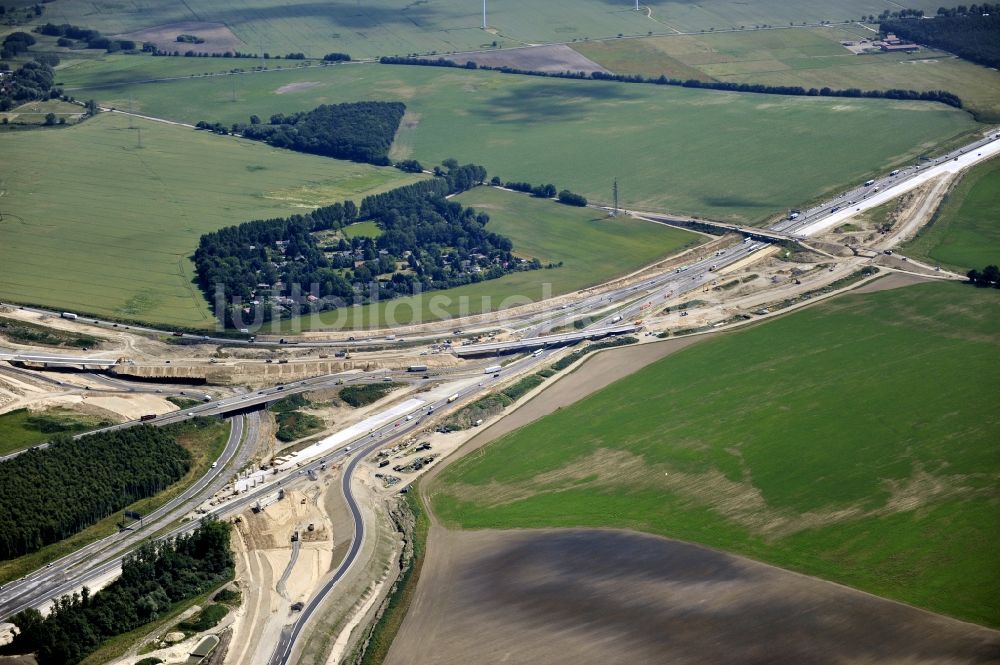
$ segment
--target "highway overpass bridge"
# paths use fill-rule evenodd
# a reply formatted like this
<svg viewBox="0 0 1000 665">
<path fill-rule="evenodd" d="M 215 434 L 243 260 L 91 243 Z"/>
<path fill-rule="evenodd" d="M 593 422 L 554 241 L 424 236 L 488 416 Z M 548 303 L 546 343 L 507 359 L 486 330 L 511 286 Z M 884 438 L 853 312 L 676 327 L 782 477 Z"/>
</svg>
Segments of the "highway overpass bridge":
<svg viewBox="0 0 1000 665">
<path fill-rule="evenodd" d="M 42 354 L 15 353 L 0 355 L 0 360 L 6 360 L 12 364 L 30 368 L 60 368 L 90 370 L 98 369 L 106 370 L 118 364 L 119 360 L 81 356 L 61 356 Z"/>
<path fill-rule="evenodd" d="M 465 345 L 453 349 L 453 353 L 460 357 L 467 357 L 493 355 L 571 344 L 584 340 L 596 339 L 604 337 L 638 332 L 642 328 L 641 324 L 630 323 L 621 325 L 598 328 L 577 332 L 526 338 L 512 341 Z"/>
<path fill-rule="evenodd" d="M 790 241 L 794 242 L 798 240 L 794 235 L 767 228 L 749 227 L 721 222 L 668 216 L 652 213 L 633 212 L 635 216 L 646 220 L 682 228 L 718 235 L 723 235 L 727 233 L 736 233 L 758 241 L 772 243 Z"/>
</svg>

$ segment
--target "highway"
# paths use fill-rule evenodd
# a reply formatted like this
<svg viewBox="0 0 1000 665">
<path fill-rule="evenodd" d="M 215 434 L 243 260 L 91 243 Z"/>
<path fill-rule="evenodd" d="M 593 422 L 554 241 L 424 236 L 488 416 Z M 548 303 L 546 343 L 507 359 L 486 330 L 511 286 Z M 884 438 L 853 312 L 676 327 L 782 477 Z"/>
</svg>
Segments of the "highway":
<svg viewBox="0 0 1000 665">
<path fill-rule="evenodd" d="M 873 180 L 871 185 L 860 185 L 831 199 L 802 212 L 795 220 L 782 220 L 768 228 L 773 231 L 805 237 L 826 231 L 845 221 L 859 212 L 876 207 L 941 175 L 957 173 L 1000 153 L 1000 133 L 992 133 L 983 138 L 940 157 L 928 160 L 923 163 L 901 168 L 896 175 L 889 174 Z"/>
<path fill-rule="evenodd" d="M 496 383 L 544 362 L 552 351 L 545 346 L 606 334 L 632 332 L 638 328 L 631 321 L 658 304 L 704 286 L 720 270 L 769 246 L 748 237 L 746 242 L 671 272 L 644 279 L 640 284 L 586 297 L 574 304 L 511 320 L 526 320 L 527 326 L 516 331 L 525 336 L 514 341 L 455 347 L 455 354 L 496 353 L 542 347 L 540 355 L 523 358 L 505 367 L 497 376 L 477 374 L 479 380 L 457 381 L 482 371 L 480 367 L 453 372 L 456 400 L 440 399 L 420 406 L 420 418 L 397 418 L 321 457 L 304 462 L 297 472 L 287 473 L 211 510 L 209 514 L 224 518 L 238 513 L 287 484 L 306 478 L 304 474 L 334 460 L 350 457 L 342 473 L 341 488 L 355 528 L 349 553 L 284 632 L 269 662 L 273 665 L 289 663 L 300 636 L 327 597 L 356 564 L 366 536 L 363 516 L 351 486 L 357 466 L 374 450 L 397 441 L 419 427 L 427 414 L 458 407 Z M 257 439 L 258 414 L 252 412 L 231 416 L 232 432 L 216 469 L 212 469 L 185 492 L 145 518 L 141 528 L 108 536 L 0 589 L 0 617 L 5 617 L 98 580 L 120 567 L 121 557 L 141 542 L 170 526 L 228 483 L 231 472 L 245 466 L 253 446 L 240 443 Z M 863 209 L 871 208 L 942 174 L 963 170 L 1000 152 L 1000 135 L 994 135 L 937 159 L 929 166 L 914 166 L 845 193 L 807 211 L 794 220 L 784 220 L 769 227 L 773 235 L 805 237 L 819 233 Z M 157 426 L 197 416 L 220 416 L 256 409 L 285 396 L 340 384 L 381 380 L 386 375 L 353 371 L 314 378 L 203 403 L 148 421 Z M 105 367 L 116 364 L 110 359 L 29 353 L 1 353 L 0 360 L 57 365 Z M 557 335 L 541 334 L 595 311 L 599 318 L 582 331 Z M 169 331 L 80 317 L 78 321 L 153 335 L 171 335 Z M 180 337 L 222 344 L 249 344 L 279 346 L 280 342 L 253 342 L 243 339 L 185 334 Z M 300 346 L 386 345 L 384 337 L 344 342 L 312 342 Z M 157 537 L 168 538 L 195 528 L 198 521 L 189 521 Z M 409 336 L 395 341 L 437 340 L 442 334 Z M 390 375 L 405 380 L 417 380 L 413 375 L 398 371 Z M 23 307 L 27 311 L 58 316 L 59 312 Z M 729 229 L 754 235 L 757 229 Z M 132 421 L 108 429 L 135 426 Z"/>
<path fill-rule="evenodd" d="M 258 434 L 259 414 L 232 417 L 230 434 L 223 452 L 217 460 L 217 467 L 212 468 L 185 491 L 153 512 L 143 517 L 143 526 L 110 535 L 47 565 L 22 579 L 6 585 L 0 592 L 0 617 L 7 617 L 29 607 L 36 607 L 48 600 L 73 591 L 91 580 L 98 579 L 119 564 L 121 556 L 154 533 L 182 518 L 207 498 L 219 491 L 229 480 L 227 473 L 244 466 L 248 461 Z"/>
<path fill-rule="evenodd" d="M 387 424 L 369 434 L 366 442 L 350 453 L 353 457 L 344 468 L 341 483 L 341 489 L 350 513 L 354 529 L 350 550 L 336 570 L 330 575 L 318 592 L 314 594 L 293 623 L 285 627 L 269 661 L 269 665 L 285 665 L 290 662 L 296 643 L 311 618 L 318 610 L 327 597 L 355 564 L 364 542 L 366 526 L 351 485 L 353 474 L 366 457 L 379 448 L 388 446 L 405 437 L 421 425 L 422 417 L 408 420 L 404 417 Z M 456 389 L 453 395 L 458 395 L 455 400 L 449 401 L 450 397 L 430 402 L 419 410 L 424 414 L 438 413 L 442 409 L 462 407 L 471 397 L 483 392 L 490 385 L 501 382 L 508 376 L 545 362 L 552 351 L 547 350 L 537 356 L 529 356 L 507 366 L 496 376 L 484 375 L 481 381 Z M 303 467 L 304 472 L 318 467 L 319 463 L 314 461 L 311 465 Z M 341 455 L 349 454 L 340 449 Z"/>
</svg>

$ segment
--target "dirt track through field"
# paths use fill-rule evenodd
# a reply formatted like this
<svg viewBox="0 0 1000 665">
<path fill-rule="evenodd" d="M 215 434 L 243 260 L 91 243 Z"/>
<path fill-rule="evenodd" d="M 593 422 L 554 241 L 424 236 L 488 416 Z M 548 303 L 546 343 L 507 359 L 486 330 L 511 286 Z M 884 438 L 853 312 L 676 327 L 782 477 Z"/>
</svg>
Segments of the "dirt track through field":
<svg viewBox="0 0 1000 665">
<path fill-rule="evenodd" d="M 1000 659 L 1000 632 L 949 619 L 833 584 L 690 544 L 652 536 L 612 530 L 531 530 L 452 532 L 437 528 L 432 539 L 416 598 L 387 658 L 387 665 L 490 663 L 570 663 L 577 665 L 624 663 L 800 664 L 887 663 L 897 664 L 994 663 Z"/>
</svg>

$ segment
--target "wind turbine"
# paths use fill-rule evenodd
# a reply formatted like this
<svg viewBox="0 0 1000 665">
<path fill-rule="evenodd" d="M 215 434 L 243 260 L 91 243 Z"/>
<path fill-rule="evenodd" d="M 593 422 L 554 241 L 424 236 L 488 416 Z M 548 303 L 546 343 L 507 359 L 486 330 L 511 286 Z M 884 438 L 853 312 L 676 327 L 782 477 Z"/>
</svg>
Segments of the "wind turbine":
<svg viewBox="0 0 1000 665">
<path fill-rule="evenodd" d="M 483 0 L 483 9 L 482 28 L 484 31 L 487 27 L 487 0 Z"/>
</svg>

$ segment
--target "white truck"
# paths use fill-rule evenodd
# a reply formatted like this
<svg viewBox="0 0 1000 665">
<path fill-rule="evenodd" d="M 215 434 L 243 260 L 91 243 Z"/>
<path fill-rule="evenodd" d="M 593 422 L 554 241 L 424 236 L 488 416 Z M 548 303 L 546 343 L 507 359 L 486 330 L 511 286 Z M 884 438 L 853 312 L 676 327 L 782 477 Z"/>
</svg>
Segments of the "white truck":
<svg viewBox="0 0 1000 665">
<path fill-rule="evenodd" d="M 490 374 L 495 373 L 501 371 L 502 367 L 501 365 L 495 365 L 485 368 L 484 374 Z"/>
<path fill-rule="evenodd" d="M 74 313 L 68 312 L 62 312 L 61 315 L 62 318 L 70 320 L 74 320 L 78 319 L 78 315 Z"/>
<path fill-rule="evenodd" d="M 612 318 L 610 322 L 613 324 L 614 323 L 620 322 L 623 318 L 623 316 L 621 315 L 617 315 Z"/>
<path fill-rule="evenodd" d="M 459 393 L 458 395 L 457 393 L 452 395 L 447 398 L 447 403 L 452 403 L 456 401 L 459 397 Z"/>
</svg>

